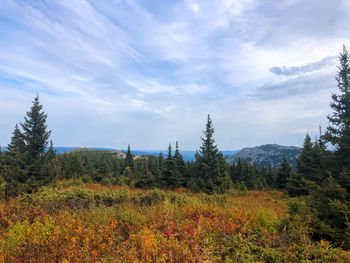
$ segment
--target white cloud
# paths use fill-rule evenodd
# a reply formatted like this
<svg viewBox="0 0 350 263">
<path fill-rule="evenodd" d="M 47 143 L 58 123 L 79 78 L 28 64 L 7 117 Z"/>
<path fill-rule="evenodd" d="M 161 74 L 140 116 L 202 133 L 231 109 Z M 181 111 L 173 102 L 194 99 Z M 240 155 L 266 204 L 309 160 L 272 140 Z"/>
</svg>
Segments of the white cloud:
<svg viewBox="0 0 350 263">
<path fill-rule="evenodd" d="M 136 107 L 142 107 L 146 105 L 147 103 L 141 100 L 137 99 L 131 99 L 131 105 L 135 106 Z"/>
<path fill-rule="evenodd" d="M 104 105 L 109 106 L 113 106 L 116 105 L 110 102 L 106 101 L 105 101 L 98 99 L 88 99 L 87 101 L 92 103 Z"/>
<path fill-rule="evenodd" d="M 0 40 L 0 90 L 5 107 L 0 106 L 0 114 L 7 117 L 1 123 L 0 136 L 1 142 L 8 139 L 8 130 L 12 129 L 20 111 L 24 113 L 32 98 L 38 91 L 44 98 L 59 144 L 73 144 L 88 143 L 88 138 L 83 140 L 79 134 L 91 129 L 90 138 L 92 144 L 106 145 L 131 143 L 139 148 L 167 145 L 169 138 L 181 139 L 187 149 L 196 147 L 206 114 L 210 113 L 217 122 L 216 135 L 217 141 L 226 149 L 233 149 L 245 146 L 245 138 L 249 137 L 249 143 L 262 144 L 275 138 L 273 142 L 297 144 L 302 136 L 295 131 L 311 130 L 320 123 L 324 124 L 326 114 L 329 110 L 329 95 L 333 90 L 335 69 L 333 64 L 313 70 L 317 65 L 309 63 L 337 55 L 343 43 L 347 44 L 350 27 L 349 8 L 346 1 L 290 0 L 286 1 L 248 0 L 207 0 L 159 1 L 156 6 L 152 1 L 133 0 L 123 1 L 89 0 L 55 1 L 32 1 L 4 0 L 0 2 L 1 31 L 3 36 Z M 282 74 L 275 75 L 268 69 L 280 66 Z M 76 123 L 65 124 L 72 114 Z M 71 135 L 69 125 L 76 131 Z M 156 131 L 145 135 L 147 129 Z M 99 123 L 92 128 L 89 123 Z M 106 136 L 95 136 L 102 133 Z"/>
<path fill-rule="evenodd" d="M 193 1 L 194 0 L 189 0 L 188 3 L 188 8 L 194 12 L 196 15 L 200 10 L 200 8 L 198 3 Z"/>
</svg>

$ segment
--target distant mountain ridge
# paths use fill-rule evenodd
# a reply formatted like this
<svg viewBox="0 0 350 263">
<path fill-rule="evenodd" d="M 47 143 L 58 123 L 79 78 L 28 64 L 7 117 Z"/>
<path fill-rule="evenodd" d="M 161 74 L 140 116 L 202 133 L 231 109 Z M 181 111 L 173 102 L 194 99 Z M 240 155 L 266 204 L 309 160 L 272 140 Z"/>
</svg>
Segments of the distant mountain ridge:
<svg viewBox="0 0 350 263">
<path fill-rule="evenodd" d="M 239 152 L 228 157 L 225 158 L 229 164 L 236 163 L 240 157 L 242 161 L 245 159 L 251 163 L 255 162 L 258 167 L 262 167 L 264 165 L 266 168 L 270 163 L 274 168 L 278 168 L 283 159 L 283 156 L 286 156 L 288 161 L 295 170 L 296 164 L 296 160 L 301 151 L 301 147 L 291 146 L 284 146 L 276 144 L 267 144 L 263 145 L 254 147 L 248 147 L 244 148 Z"/>
<path fill-rule="evenodd" d="M 88 147 L 54 147 L 57 153 L 58 154 L 62 154 L 61 153 L 73 151 L 78 149 L 79 150 L 86 150 L 90 149 L 92 150 L 111 151 L 119 151 L 124 153 L 128 151 L 126 150 L 119 150 L 112 148 L 108 148 Z M 169 151 L 165 150 L 131 150 L 132 154 L 137 155 L 151 155 L 158 156 L 162 151 L 163 156 L 166 157 Z M 195 155 L 196 151 L 185 150 L 183 151 L 180 150 L 180 152 L 183 156 L 184 161 L 190 161 L 195 160 Z M 231 151 L 222 151 L 223 155 L 226 157 L 230 156 L 240 151 L 241 150 L 233 150 Z"/>
<path fill-rule="evenodd" d="M 254 147 L 246 147 L 241 150 L 221 151 L 229 164 L 231 164 L 238 161 L 238 157 L 242 160 L 247 159 L 248 162 L 255 162 L 259 168 L 263 165 L 266 167 L 271 163 L 273 167 L 278 168 L 285 154 L 287 158 L 292 167 L 295 169 L 297 156 L 300 154 L 301 148 L 293 146 L 283 146 L 276 144 L 267 144 L 263 145 Z M 119 150 L 114 148 L 86 147 L 54 147 L 58 155 L 66 152 L 70 152 L 76 150 L 80 151 L 85 150 L 92 150 L 107 151 L 116 152 L 120 158 L 124 158 L 123 153 L 127 152 L 127 150 Z M 158 156 L 162 152 L 163 156 L 166 158 L 168 151 L 166 150 L 132 150 L 132 153 L 137 156 L 144 155 L 151 155 Z M 185 151 L 180 151 L 185 161 L 195 161 L 195 155 L 196 151 L 184 150 Z M 2 147 L 2 151 L 6 151 L 6 147 Z"/>
</svg>

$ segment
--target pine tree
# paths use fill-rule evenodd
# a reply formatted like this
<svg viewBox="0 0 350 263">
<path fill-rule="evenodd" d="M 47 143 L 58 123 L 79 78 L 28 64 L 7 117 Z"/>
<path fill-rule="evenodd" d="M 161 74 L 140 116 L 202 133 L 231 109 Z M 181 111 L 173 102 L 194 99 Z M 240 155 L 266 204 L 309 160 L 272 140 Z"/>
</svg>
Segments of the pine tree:
<svg viewBox="0 0 350 263">
<path fill-rule="evenodd" d="M 165 161 L 164 165 L 163 176 L 164 186 L 170 188 L 170 189 L 174 189 L 180 187 L 180 178 L 179 178 L 177 173 L 176 172 L 176 164 L 174 159 L 172 155 L 172 149 L 171 144 L 169 144 L 168 151 L 168 155 Z"/>
<path fill-rule="evenodd" d="M 19 130 L 18 125 L 17 123 L 13 132 L 13 137 L 12 135 L 11 141 L 7 148 L 10 153 L 13 154 L 24 154 L 26 146 L 24 141 L 24 137 L 23 133 Z"/>
<path fill-rule="evenodd" d="M 312 180 L 314 176 L 315 170 L 314 172 L 313 161 L 313 155 L 312 157 L 313 151 L 313 145 L 311 141 L 311 139 L 308 133 L 307 133 L 305 138 L 301 152 L 297 159 L 296 166 L 297 172 L 300 174 L 305 178 L 309 180 Z"/>
<path fill-rule="evenodd" d="M 325 136 L 326 140 L 332 143 L 335 148 L 335 155 L 338 166 L 340 170 L 350 167 L 350 60 L 350 56 L 348 51 L 343 45 L 343 50 L 339 57 L 340 64 L 338 67 L 338 72 L 336 78 L 340 94 L 332 94 L 332 101 L 329 106 L 333 109 L 333 113 L 327 117 L 329 121 Z"/>
<path fill-rule="evenodd" d="M 129 143 L 128 148 L 126 155 L 125 164 L 126 167 L 130 167 L 130 168 L 134 173 L 134 158 L 131 152 L 130 148 L 130 144 Z"/>
<path fill-rule="evenodd" d="M 311 177 L 312 181 L 313 181 L 319 185 L 321 185 L 323 180 L 327 177 L 328 177 L 329 173 L 328 165 L 329 163 L 327 154 L 326 149 L 322 142 L 320 140 L 316 140 L 313 146 L 312 155 L 313 167 L 314 173 L 312 179 Z"/>
<path fill-rule="evenodd" d="M 285 155 L 283 158 L 283 160 L 277 173 L 277 180 L 278 188 L 281 189 L 285 189 L 286 185 L 288 179 L 291 175 L 292 170 L 290 165 Z"/>
<path fill-rule="evenodd" d="M 54 149 L 52 140 L 50 140 L 50 145 L 48 151 L 46 152 L 46 156 L 49 161 L 54 160 L 56 157 L 56 150 Z"/>
<path fill-rule="evenodd" d="M 199 151 L 195 154 L 197 170 L 197 175 L 196 179 L 199 190 L 200 189 L 207 193 L 211 194 L 217 192 L 226 192 L 230 186 L 230 180 L 227 169 L 227 164 L 221 152 L 219 152 L 217 146 L 213 138 L 214 128 L 209 114 L 208 117 L 205 131 L 203 131 L 205 138 L 201 137 L 202 143 Z"/>
<path fill-rule="evenodd" d="M 189 180 L 185 162 L 184 163 L 183 157 L 179 150 L 179 148 L 178 141 L 176 141 L 174 157 L 175 165 L 175 169 L 176 175 L 178 178 L 179 182 L 181 186 L 186 186 L 187 181 Z"/>
<path fill-rule="evenodd" d="M 269 189 L 273 189 L 277 187 L 277 175 L 275 169 L 273 169 L 273 166 L 269 163 L 266 174 L 265 179 L 267 186 Z"/>
<path fill-rule="evenodd" d="M 27 159 L 27 163 L 28 165 L 32 164 L 45 154 L 45 150 L 48 144 L 48 141 L 51 131 L 47 131 L 46 120 L 47 116 L 43 110 L 43 106 L 41 105 L 39 99 L 39 95 L 34 98 L 33 104 L 30 111 L 27 112 L 24 121 L 21 125 L 23 130 L 23 135 L 26 147 L 25 148 L 26 155 Z"/>
<path fill-rule="evenodd" d="M 67 154 L 67 160 L 65 164 L 64 171 L 68 179 L 69 178 L 74 178 L 81 177 L 85 172 L 85 170 L 82 159 L 81 158 L 76 151 Z M 99 175 L 94 175 L 97 176 Z"/>
<path fill-rule="evenodd" d="M 46 120 L 47 116 L 44 112 L 37 95 L 34 99 L 32 107 L 26 114 L 24 121 L 21 125 L 23 133 L 16 124 L 8 149 L 8 158 L 6 158 L 6 174 L 5 179 L 8 184 L 8 194 L 10 195 L 19 193 L 23 191 L 32 191 L 45 184 L 52 181 L 53 177 L 48 174 L 47 163 L 47 159 L 45 153 L 45 149 L 48 144 L 48 139 L 51 132 L 47 131 Z"/>
<path fill-rule="evenodd" d="M 154 177 L 150 170 L 148 168 L 148 164 L 147 160 L 141 160 L 141 171 L 140 175 L 137 179 L 135 185 L 137 187 L 142 188 L 146 188 L 148 189 L 153 187 L 154 185 Z"/>
<path fill-rule="evenodd" d="M 3 154 L 2 161 L 2 176 L 4 180 L 5 180 L 7 184 L 6 188 L 7 195 L 15 195 L 21 193 L 25 187 L 24 183 L 25 183 L 28 177 L 27 174 L 27 170 L 25 158 L 24 154 L 25 152 L 25 146 L 24 137 L 17 124 L 16 124 L 10 144 L 8 146 L 8 151 Z"/>
<path fill-rule="evenodd" d="M 52 140 L 50 140 L 50 145 L 48 150 L 45 155 L 45 163 L 43 169 L 43 173 L 46 174 L 46 178 L 48 182 L 52 181 L 57 178 L 60 174 L 60 168 L 56 153 L 56 150 L 54 149 Z"/>
</svg>

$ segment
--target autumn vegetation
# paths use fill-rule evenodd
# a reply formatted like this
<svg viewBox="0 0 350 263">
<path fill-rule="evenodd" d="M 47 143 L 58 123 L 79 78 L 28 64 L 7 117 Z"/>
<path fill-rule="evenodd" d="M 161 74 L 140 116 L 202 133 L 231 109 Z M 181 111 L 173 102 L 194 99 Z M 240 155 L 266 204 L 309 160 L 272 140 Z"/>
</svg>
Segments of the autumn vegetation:
<svg viewBox="0 0 350 263">
<path fill-rule="evenodd" d="M 350 260 L 350 253 L 334 247 L 327 241 L 312 242 L 309 237 L 310 231 L 310 218 L 293 215 L 287 203 L 294 201 L 278 191 L 231 191 L 227 194 L 208 195 L 203 193 L 192 193 L 184 189 L 173 191 L 164 191 L 157 189 L 147 191 L 125 187 L 111 186 L 102 186 L 98 184 L 85 184 L 77 185 L 72 181 L 63 181 L 55 187 L 43 187 L 37 192 L 0 202 L 0 262 L 310 262 L 346 262 Z"/>
<path fill-rule="evenodd" d="M 350 262 L 350 56 L 345 47 L 340 55 L 337 77 L 339 94 L 333 94 L 331 104 L 332 114 L 328 116 L 329 125 L 314 142 L 307 133 L 296 165 L 296 171 L 292 169 L 285 157 L 279 167 L 259 167 L 242 159 L 229 166 L 215 143 L 213 124 L 209 114 L 202 138 L 202 144 L 196 154 L 195 161 L 185 162 L 176 143 L 174 153 L 169 143 L 168 155 L 133 157 L 129 146 L 125 158 L 118 158 L 113 153 L 98 151 L 75 151 L 58 155 L 49 139 L 51 132 L 47 130 L 46 121 L 47 117 L 37 95 L 23 122 L 16 125 L 10 142 L 5 151 L 0 151 L 0 262 L 329 262 Z"/>
</svg>

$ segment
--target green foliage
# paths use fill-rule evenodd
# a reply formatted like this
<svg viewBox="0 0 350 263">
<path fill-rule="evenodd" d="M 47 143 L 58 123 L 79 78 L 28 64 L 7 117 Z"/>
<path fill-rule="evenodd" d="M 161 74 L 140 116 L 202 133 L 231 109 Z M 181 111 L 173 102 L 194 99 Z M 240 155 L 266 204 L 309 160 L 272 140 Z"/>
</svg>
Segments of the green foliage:
<svg viewBox="0 0 350 263">
<path fill-rule="evenodd" d="M 165 199 L 165 195 L 164 194 L 161 190 L 157 189 L 154 189 L 147 192 L 147 193 L 142 195 L 138 195 L 136 201 L 142 205 L 144 205 L 148 206 L 161 204 Z"/>
<path fill-rule="evenodd" d="M 222 193 L 226 192 L 230 187 L 231 180 L 229 177 L 227 164 L 224 158 L 222 153 L 218 151 L 217 145 L 215 145 L 215 141 L 213 138 L 214 128 L 209 114 L 208 117 L 205 131 L 203 131 L 204 135 L 204 138 L 202 138 L 202 144 L 199 151 L 195 154 L 196 162 L 196 176 L 195 181 L 199 189 L 204 192 L 210 194 L 218 192 L 218 193 Z"/>
<path fill-rule="evenodd" d="M 288 178 L 290 178 L 292 172 L 291 167 L 288 162 L 286 156 L 284 156 L 280 167 L 277 172 L 277 184 L 279 189 L 285 189 L 287 182 Z"/>
<path fill-rule="evenodd" d="M 322 240 L 318 243 L 314 243 L 308 238 L 311 212 L 307 204 L 308 200 L 292 198 L 288 217 L 284 208 L 285 197 L 281 198 L 281 192 L 267 192 L 252 191 L 241 197 L 235 197 L 228 195 L 164 191 L 157 189 L 146 192 L 117 187 L 106 187 L 96 184 L 89 184 L 85 187 L 44 187 L 38 192 L 0 202 L 0 262 L 24 262 L 63 262 L 67 261 L 82 262 L 181 262 L 336 262 L 347 262 L 349 255 L 344 251 L 332 248 L 329 242 Z"/>
<path fill-rule="evenodd" d="M 128 148 L 126 155 L 125 163 L 125 167 L 130 167 L 131 170 L 134 171 L 134 157 L 131 152 L 130 148 L 130 144 L 129 143 Z"/>
<path fill-rule="evenodd" d="M 328 115 L 329 125 L 327 131 L 325 135 L 326 140 L 332 143 L 336 148 L 334 156 L 339 168 L 347 167 L 350 166 L 350 56 L 348 51 L 343 45 L 343 50 L 339 57 L 339 61 L 338 72 L 336 78 L 340 94 L 332 94 L 332 101 L 330 105 L 333 111 L 329 117 Z"/>
<path fill-rule="evenodd" d="M 178 173 L 176 165 L 176 162 L 172 155 L 172 149 L 171 144 L 169 144 L 168 151 L 168 155 L 166 159 L 165 158 L 163 173 L 162 172 L 164 187 L 168 188 L 173 189 L 177 188 L 181 186 L 181 182 L 180 173 Z"/>
<path fill-rule="evenodd" d="M 23 132 L 19 129 L 17 123 L 10 143 L 8 146 L 8 151 L 2 159 L 2 166 L 4 166 L 4 171 L 2 171 L 2 175 L 7 183 L 7 195 L 12 195 L 21 194 L 21 192 L 26 192 L 35 191 L 39 187 L 47 184 L 53 181 L 58 174 L 58 164 L 54 161 L 55 157 L 55 153 L 52 147 L 52 141 L 48 153 L 45 153 L 45 149 L 48 144 L 48 140 L 51 132 L 47 131 L 46 120 L 47 116 L 44 112 L 37 95 L 34 99 L 32 107 L 26 114 L 24 121 L 21 125 Z"/>
</svg>

